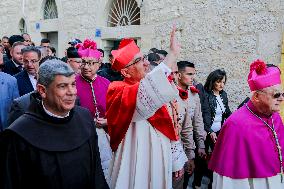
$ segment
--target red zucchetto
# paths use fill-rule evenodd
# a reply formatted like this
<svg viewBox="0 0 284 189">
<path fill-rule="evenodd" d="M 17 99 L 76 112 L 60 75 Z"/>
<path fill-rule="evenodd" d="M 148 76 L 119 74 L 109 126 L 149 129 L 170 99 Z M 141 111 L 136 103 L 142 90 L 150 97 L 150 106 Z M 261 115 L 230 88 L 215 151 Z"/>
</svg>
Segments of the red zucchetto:
<svg viewBox="0 0 284 189">
<path fill-rule="evenodd" d="M 140 52 L 140 50 L 133 39 L 124 39 L 120 42 L 119 49 L 117 50 L 110 51 L 113 56 L 112 68 L 117 71 L 119 71 L 125 67 L 134 57 L 136 54 Z"/>
</svg>

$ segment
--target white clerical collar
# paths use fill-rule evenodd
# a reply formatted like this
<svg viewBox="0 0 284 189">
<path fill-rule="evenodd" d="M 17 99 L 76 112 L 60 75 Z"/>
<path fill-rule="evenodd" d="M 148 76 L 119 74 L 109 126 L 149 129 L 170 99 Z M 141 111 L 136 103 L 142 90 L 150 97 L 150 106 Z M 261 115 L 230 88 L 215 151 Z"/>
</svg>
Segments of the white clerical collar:
<svg viewBox="0 0 284 189">
<path fill-rule="evenodd" d="M 86 78 L 81 74 L 81 77 L 86 81 L 90 83 L 94 81 L 97 77 L 97 74 L 95 74 L 95 76 L 90 80 Z"/>
<path fill-rule="evenodd" d="M 66 116 L 59 116 L 52 113 L 46 109 L 43 103 L 43 102 L 42 100 L 42 105 L 44 110 L 49 116 L 62 119 L 68 117 L 69 115 L 69 111 Z"/>
</svg>

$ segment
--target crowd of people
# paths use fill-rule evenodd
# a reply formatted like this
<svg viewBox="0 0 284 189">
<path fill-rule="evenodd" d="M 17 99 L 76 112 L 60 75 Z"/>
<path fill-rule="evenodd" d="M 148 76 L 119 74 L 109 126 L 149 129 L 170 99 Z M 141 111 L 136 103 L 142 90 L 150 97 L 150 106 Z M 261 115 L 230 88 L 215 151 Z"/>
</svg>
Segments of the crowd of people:
<svg viewBox="0 0 284 189">
<path fill-rule="evenodd" d="M 37 188 L 55 189 L 90 188 L 131 189 L 185 189 L 192 188 L 237 189 L 241 188 L 274 189 L 284 188 L 284 152 L 284 126 L 278 112 L 284 96 L 280 78 L 281 72 L 277 66 L 266 64 L 261 60 L 256 60 L 251 64 L 248 76 L 248 83 L 252 95 L 243 102 L 239 109 L 232 113 L 229 107 L 229 100 L 224 88 L 228 78 L 224 69 L 217 69 L 209 73 L 204 85 L 197 81 L 195 63 L 185 60 L 177 61 L 181 50 L 173 28 L 170 37 L 170 47 L 168 51 L 153 48 L 144 56 L 133 39 L 123 39 L 118 48 L 111 51 L 108 63 L 104 63 L 104 51 L 98 48 L 96 42 L 88 39 L 83 40 L 75 39 L 69 42 L 65 57 L 57 58 L 55 47 L 51 47 L 49 39 L 42 39 L 40 46 L 35 46 L 29 34 L 5 36 L 1 39 L 0 51 L 0 188 L 6 189 Z"/>
</svg>

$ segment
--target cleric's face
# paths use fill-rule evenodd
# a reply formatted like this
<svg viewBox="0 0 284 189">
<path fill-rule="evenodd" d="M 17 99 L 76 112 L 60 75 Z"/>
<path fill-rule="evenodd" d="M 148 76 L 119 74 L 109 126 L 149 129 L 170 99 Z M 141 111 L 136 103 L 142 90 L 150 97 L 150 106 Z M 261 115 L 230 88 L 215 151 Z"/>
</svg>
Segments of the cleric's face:
<svg viewBox="0 0 284 189">
<path fill-rule="evenodd" d="M 97 72 L 101 65 L 101 61 L 100 63 L 99 60 L 95 58 L 82 58 L 81 69 L 81 75 L 86 78 L 90 80 L 94 79 L 94 76 L 95 78 Z"/>
<path fill-rule="evenodd" d="M 281 85 L 279 84 L 277 85 L 276 85 L 257 91 L 259 100 L 261 104 L 262 109 L 262 113 L 263 112 L 267 114 L 273 114 L 271 113 L 276 112 L 280 111 L 280 106 L 284 99 L 283 95 L 283 91 Z"/>
<path fill-rule="evenodd" d="M 144 56 L 140 51 L 139 53 L 135 55 L 133 59 L 124 69 L 127 69 L 127 73 L 132 76 L 131 77 L 131 78 L 136 81 L 139 81 L 144 78 L 149 71 L 149 66 L 150 64 L 147 58 L 147 56 Z"/>
<path fill-rule="evenodd" d="M 75 74 L 72 75 L 68 77 L 67 77 L 63 75 L 56 75 L 53 82 L 47 87 L 41 86 L 43 85 L 38 84 L 38 90 L 41 91 L 40 93 L 42 97 L 44 104 L 49 111 L 55 115 L 64 116 L 74 107 L 77 93 L 75 78 Z"/>
</svg>

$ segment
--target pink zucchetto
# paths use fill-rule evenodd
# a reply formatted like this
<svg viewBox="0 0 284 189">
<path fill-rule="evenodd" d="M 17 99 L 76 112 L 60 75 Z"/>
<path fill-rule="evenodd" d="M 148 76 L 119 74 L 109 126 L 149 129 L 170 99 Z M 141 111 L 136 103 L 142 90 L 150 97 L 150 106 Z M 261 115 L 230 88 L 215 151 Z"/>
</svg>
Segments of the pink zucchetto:
<svg viewBox="0 0 284 189">
<path fill-rule="evenodd" d="M 97 50 L 97 46 L 96 42 L 88 39 L 85 39 L 83 43 L 80 43 L 76 45 L 76 47 L 78 50 L 78 54 L 79 54 L 81 58 L 94 58 L 99 59 L 101 55 L 101 52 Z"/>
<path fill-rule="evenodd" d="M 279 84 L 281 84 L 280 72 L 279 68 L 275 66 L 269 67 L 261 60 L 257 59 L 250 65 L 250 72 L 248 76 L 248 83 L 251 91 L 261 90 L 262 89 Z"/>
</svg>

